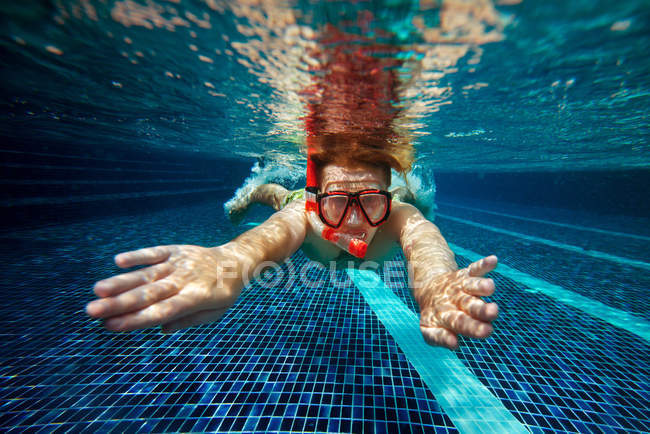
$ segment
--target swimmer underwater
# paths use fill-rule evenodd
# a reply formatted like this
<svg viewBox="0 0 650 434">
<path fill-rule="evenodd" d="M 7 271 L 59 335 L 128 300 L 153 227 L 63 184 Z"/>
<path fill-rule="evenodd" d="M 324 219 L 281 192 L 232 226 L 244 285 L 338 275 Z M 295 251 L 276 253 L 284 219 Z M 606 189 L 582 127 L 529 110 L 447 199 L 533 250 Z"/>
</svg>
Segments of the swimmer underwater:
<svg viewBox="0 0 650 434">
<path fill-rule="evenodd" d="M 112 331 L 127 331 L 158 326 L 166 333 L 219 320 L 236 301 L 247 282 L 250 271 L 268 264 L 281 264 L 301 248 L 307 257 L 327 266 L 333 260 L 339 268 L 363 261 L 381 262 L 391 259 L 399 247 L 407 260 L 412 293 L 420 309 L 420 327 L 423 338 L 429 344 L 454 349 L 458 347 L 458 335 L 483 339 L 493 332 L 492 322 L 498 317 L 498 306 L 480 299 L 493 294 L 495 287 L 493 280 L 484 276 L 497 266 L 497 256 L 488 256 L 459 271 L 453 254 L 436 225 L 424 217 L 408 189 L 402 188 L 391 190 L 391 168 L 405 176 L 414 161 L 410 146 L 400 146 L 400 140 L 392 127 L 397 111 L 387 102 L 397 100 L 393 59 L 379 58 L 345 46 L 341 33 L 330 28 L 321 39 L 323 47 L 334 46 L 320 56 L 326 58 L 313 99 L 308 105 L 310 113 L 306 121 L 307 139 L 307 189 L 291 192 L 276 184 L 265 184 L 239 199 L 231 210 L 231 219 L 239 219 L 251 203 L 270 204 L 276 211 L 267 220 L 225 244 L 210 248 L 191 245 L 159 246 L 118 254 L 114 261 L 120 268 L 147 267 L 96 282 L 94 292 L 100 298 L 89 303 L 85 309 L 89 316 L 102 320 L 105 328 Z M 373 98 L 373 105 L 364 103 Z"/>
<path fill-rule="evenodd" d="M 289 192 L 277 184 L 267 184 L 259 187 L 240 205 L 243 209 L 253 202 L 267 203 L 278 210 L 269 219 L 226 244 L 210 248 L 187 245 L 158 246 L 120 254 L 115 257 L 115 262 L 121 269 L 145 264 L 149 267 L 97 282 L 93 290 L 100 299 L 88 304 L 86 310 L 90 316 L 104 320 L 104 327 L 113 331 L 127 331 L 161 325 L 163 333 L 170 333 L 184 328 L 216 321 L 235 303 L 245 284 L 245 276 L 264 262 L 280 264 L 301 248 L 308 258 L 324 264 L 334 261 L 340 264 L 354 258 L 339 246 L 321 237 L 322 226 L 368 244 L 363 260 L 379 262 L 390 259 L 400 246 L 409 264 L 413 295 L 420 308 L 420 328 L 426 343 L 454 349 L 458 347 L 457 334 L 475 338 L 487 338 L 493 330 L 491 323 L 498 315 L 497 304 L 484 302 L 480 297 L 491 295 L 495 288 L 493 280 L 482 276 L 496 268 L 497 258 L 490 255 L 459 271 L 452 252 L 435 224 L 427 220 L 415 206 L 389 197 L 390 165 L 377 161 L 364 161 L 357 156 L 353 161 L 328 161 L 315 163 L 318 189 L 318 218 L 321 224 L 315 228 L 310 219 L 306 199 L 298 198 L 285 204 Z"/>
</svg>

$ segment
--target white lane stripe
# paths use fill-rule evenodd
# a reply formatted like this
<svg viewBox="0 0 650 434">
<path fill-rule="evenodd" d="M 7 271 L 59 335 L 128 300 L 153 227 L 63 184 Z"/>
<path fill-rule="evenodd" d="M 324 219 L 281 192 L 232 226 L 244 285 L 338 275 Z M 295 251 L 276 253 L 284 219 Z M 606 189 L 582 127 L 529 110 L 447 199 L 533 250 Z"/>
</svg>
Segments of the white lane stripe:
<svg viewBox="0 0 650 434">
<path fill-rule="evenodd" d="M 421 335 L 418 318 L 384 283 L 374 271 L 368 270 L 348 269 L 348 274 L 379 319 L 392 336 L 456 427 L 462 433 L 496 432 L 523 433 L 530 432 L 505 407 L 472 373 L 457 357 L 453 351 L 439 347 L 432 347 L 425 343 Z"/>
<path fill-rule="evenodd" d="M 115 172 L 116 168 L 110 168 L 88 167 L 82 166 L 44 165 L 34 164 L 12 163 L 6 163 L 0 162 L 0 167 L 22 168 L 31 169 L 43 169 L 68 170 L 91 171 L 95 172 L 102 171 Z M 192 170 L 168 170 L 152 169 L 120 168 L 119 171 L 123 173 L 130 172 L 135 172 L 142 173 L 146 172 L 167 173 L 196 173 Z"/>
<path fill-rule="evenodd" d="M 582 248 L 542 238 L 531 236 L 516 232 L 498 228 L 451 216 L 437 212 L 436 215 L 440 217 L 488 230 L 547 245 L 576 253 L 610 261 L 618 263 L 623 265 L 635 267 L 650 271 L 650 264 L 645 262 L 612 255 L 602 252 L 591 250 L 586 250 Z"/>
<path fill-rule="evenodd" d="M 571 291 L 500 263 L 495 271 L 500 274 L 524 285 L 524 290 L 534 293 L 541 293 L 580 310 L 596 318 L 637 335 L 650 342 L 650 322 L 620 309 L 614 308 Z M 451 243 L 448 244 L 454 252 L 465 257 L 472 262 L 478 261 L 484 256 Z"/>
<path fill-rule="evenodd" d="M 174 166 L 179 166 L 188 167 L 190 164 L 174 163 L 167 161 L 164 163 L 148 160 L 135 160 L 113 159 L 102 157 L 92 157 L 72 155 L 57 154 L 53 153 L 32 152 L 20 150 L 14 150 L 0 149 L 0 153 L 9 153 L 21 155 L 28 155 L 47 156 L 65 159 L 97 160 L 104 162 L 118 162 L 141 163 L 145 163 L 157 165 Z"/>
<path fill-rule="evenodd" d="M 68 186 L 75 185 L 109 185 L 116 184 L 161 183 L 193 183 L 200 182 L 205 183 L 209 182 L 218 183 L 222 183 L 224 179 L 216 178 L 188 178 L 186 179 L 133 179 L 111 180 L 49 180 L 45 179 L 27 180 L 0 179 L 0 184 L 9 185 L 64 185 Z"/>
<path fill-rule="evenodd" d="M 77 196 L 57 197 L 40 197 L 16 199 L 12 199 L 5 201 L 0 201 L 0 207 L 8 207 L 34 205 L 50 205 L 57 204 L 80 203 L 107 200 L 126 199 L 150 197 L 155 197 L 196 193 L 202 193 L 222 191 L 232 190 L 231 189 L 222 187 L 216 188 L 189 189 L 179 190 L 172 190 L 126 193 L 102 194 Z"/>
<path fill-rule="evenodd" d="M 650 241 L 650 237 L 639 235 L 621 232 L 607 230 L 583 226 L 556 222 L 540 219 L 529 218 L 505 213 L 496 212 L 478 208 L 457 205 L 445 202 L 437 202 L 440 204 L 447 206 L 464 209 L 490 214 L 512 218 L 527 221 L 552 225 L 585 231 L 590 231 L 609 235 L 627 237 L 641 240 Z"/>
</svg>

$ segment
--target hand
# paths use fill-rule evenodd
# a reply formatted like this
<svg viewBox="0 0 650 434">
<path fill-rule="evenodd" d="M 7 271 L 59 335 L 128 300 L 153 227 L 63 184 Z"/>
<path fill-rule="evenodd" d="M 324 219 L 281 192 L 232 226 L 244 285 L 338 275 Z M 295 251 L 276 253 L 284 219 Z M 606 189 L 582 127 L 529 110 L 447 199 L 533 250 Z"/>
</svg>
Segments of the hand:
<svg viewBox="0 0 650 434">
<path fill-rule="evenodd" d="M 101 299 L 90 302 L 86 308 L 88 315 L 104 320 L 104 328 L 114 331 L 127 331 L 161 325 L 163 333 L 169 333 L 187 327 L 216 321 L 234 304 L 242 289 L 241 278 L 233 278 L 237 273 L 225 272 L 225 264 L 238 265 L 224 248 L 207 248 L 189 245 L 170 245 L 143 249 L 120 254 L 115 257 L 115 262 L 121 269 L 141 265 L 151 265 L 139 270 L 119 275 L 97 282 L 94 287 L 94 292 Z"/>
<path fill-rule="evenodd" d="M 495 269 L 498 261 L 497 257 L 492 255 L 473 263 L 466 268 L 438 276 L 431 281 L 426 283 L 414 292 L 416 300 L 420 307 L 420 328 L 425 341 L 431 345 L 437 345 L 456 350 L 458 346 L 457 334 L 475 338 L 485 339 L 492 333 L 493 329 L 491 323 L 498 317 L 498 306 L 494 303 L 487 303 L 479 297 L 492 295 L 495 288 L 493 279 L 481 277 Z"/>
</svg>

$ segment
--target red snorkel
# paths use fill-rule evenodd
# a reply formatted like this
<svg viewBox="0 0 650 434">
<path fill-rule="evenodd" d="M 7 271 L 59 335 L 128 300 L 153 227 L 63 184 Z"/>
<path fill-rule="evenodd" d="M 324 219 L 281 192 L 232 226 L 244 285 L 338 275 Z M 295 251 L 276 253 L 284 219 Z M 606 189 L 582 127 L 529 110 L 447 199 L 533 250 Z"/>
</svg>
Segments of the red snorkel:
<svg viewBox="0 0 650 434">
<path fill-rule="evenodd" d="M 312 228 L 324 239 L 329 241 L 358 258 L 363 258 L 367 252 L 368 245 L 365 241 L 337 231 L 323 223 L 318 215 L 318 205 L 317 198 L 318 190 L 315 164 L 311 157 L 314 151 L 312 141 L 312 137 L 308 132 L 307 139 L 307 165 L 306 178 L 305 197 L 306 201 L 305 210 Z"/>
</svg>

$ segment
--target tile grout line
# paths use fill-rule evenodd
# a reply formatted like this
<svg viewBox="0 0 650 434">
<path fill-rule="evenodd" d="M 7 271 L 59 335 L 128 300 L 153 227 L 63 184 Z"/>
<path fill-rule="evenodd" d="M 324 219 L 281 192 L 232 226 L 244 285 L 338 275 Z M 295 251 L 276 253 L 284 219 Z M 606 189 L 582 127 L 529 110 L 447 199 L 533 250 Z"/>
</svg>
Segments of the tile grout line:
<svg viewBox="0 0 650 434">
<path fill-rule="evenodd" d="M 489 214 L 501 216 L 527 221 L 552 225 L 585 231 L 590 231 L 615 236 L 627 237 L 642 240 L 650 241 L 650 237 L 622 232 L 589 227 L 565 223 L 561 223 L 540 219 L 519 216 L 511 214 L 486 210 L 484 209 L 452 204 L 447 202 L 439 202 L 439 204 L 450 207 L 470 210 Z"/>
<path fill-rule="evenodd" d="M 493 395 L 450 350 L 426 344 L 421 335 L 418 318 L 384 283 L 374 271 L 369 270 L 347 269 L 348 274 L 369 305 L 404 353 L 411 364 L 415 368 L 438 402 L 459 431 L 465 433 L 484 432 L 488 431 L 516 433 L 528 433 L 527 428 L 508 411 L 500 400 Z"/>
<path fill-rule="evenodd" d="M 542 238 L 502 229 L 468 220 L 455 217 L 440 213 L 436 213 L 436 215 L 446 219 L 477 227 L 488 230 L 539 243 L 569 251 L 579 254 L 586 255 L 600 259 L 604 259 L 624 265 L 640 268 L 650 271 L 650 263 L 630 259 L 608 254 L 607 253 L 591 250 L 586 250 L 579 247 L 558 242 Z"/>
<path fill-rule="evenodd" d="M 497 267 L 496 272 L 523 285 L 526 292 L 541 293 L 580 310 L 596 318 L 637 335 L 646 341 L 650 341 L 650 322 L 623 310 L 611 307 L 554 284 L 535 277 L 500 263 Z M 482 255 L 453 244 L 448 244 L 454 252 L 463 256 L 474 262 L 484 257 Z"/>
</svg>

